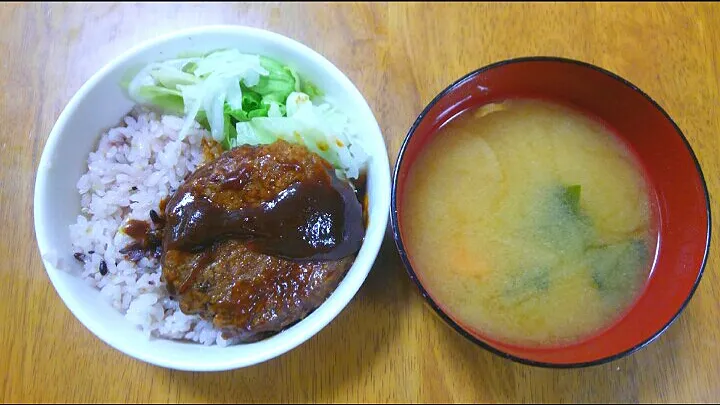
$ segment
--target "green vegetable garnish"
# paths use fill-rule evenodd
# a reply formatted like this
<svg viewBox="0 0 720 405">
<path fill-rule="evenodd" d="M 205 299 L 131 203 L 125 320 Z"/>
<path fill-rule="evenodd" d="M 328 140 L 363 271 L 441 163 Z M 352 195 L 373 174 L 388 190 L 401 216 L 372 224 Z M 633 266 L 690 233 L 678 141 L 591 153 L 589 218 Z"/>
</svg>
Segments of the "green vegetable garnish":
<svg viewBox="0 0 720 405">
<path fill-rule="evenodd" d="M 623 293 L 635 287 L 637 283 L 638 268 L 646 264 L 649 252 L 643 240 L 633 240 L 628 242 L 592 248 L 587 251 L 589 265 L 594 287 L 609 298 L 628 296 Z"/>
<path fill-rule="evenodd" d="M 590 218 L 581 211 L 580 194 L 581 189 L 580 185 L 565 186 L 558 184 L 547 187 L 544 192 L 538 195 L 538 203 L 540 207 L 529 220 L 532 225 L 529 229 L 535 240 L 547 248 L 558 251 L 581 253 L 594 237 L 594 230 Z"/>
<path fill-rule="evenodd" d="M 580 212 L 580 203 L 581 185 L 573 185 L 565 188 L 562 198 L 564 204 L 572 213 L 577 214 Z"/>
<path fill-rule="evenodd" d="M 184 120 L 178 135 L 181 140 L 189 133 L 196 122 L 210 133 L 211 137 L 226 149 L 245 144 L 252 145 L 269 144 L 281 139 L 290 142 L 304 145 L 327 161 L 350 178 L 357 178 L 368 157 L 360 145 L 351 141 L 355 133 L 350 118 L 341 109 L 329 104 L 319 105 L 314 98 L 323 95 L 319 88 L 299 75 L 293 68 L 273 59 L 255 54 L 249 54 L 231 48 L 212 51 L 207 53 L 187 52 L 174 58 L 150 63 L 128 71 L 121 81 L 130 98 L 139 104 L 154 107 L 162 112 L 183 116 Z"/>
<path fill-rule="evenodd" d="M 152 70 L 150 73 L 151 77 L 164 88 L 171 91 L 176 91 L 179 95 L 183 95 L 178 89 L 177 85 L 190 85 L 197 84 L 201 81 L 191 74 L 169 68 L 161 68 L 156 70 Z"/>
<path fill-rule="evenodd" d="M 262 100 L 262 96 L 254 91 L 247 89 L 243 89 L 242 108 L 245 112 L 259 108 Z"/>
<path fill-rule="evenodd" d="M 148 103 L 152 104 L 166 111 L 178 114 L 182 114 L 184 110 L 183 98 L 179 91 L 157 86 L 142 86 L 137 90 L 137 95 Z"/>
<path fill-rule="evenodd" d="M 280 105 L 284 105 L 284 104 L 287 99 L 288 98 L 282 99 L 279 94 L 275 93 L 271 93 L 262 97 L 261 103 L 269 105 L 269 104 L 276 103 Z"/>
<path fill-rule="evenodd" d="M 186 73 L 191 74 L 197 69 L 197 65 L 196 63 L 191 61 L 185 64 L 182 69 L 182 72 Z"/>
<path fill-rule="evenodd" d="M 232 120 L 233 127 L 237 122 L 241 122 L 250 121 L 246 111 L 242 109 L 238 109 L 234 110 L 226 103 L 224 106 L 224 112 L 226 119 Z"/>
<path fill-rule="evenodd" d="M 534 295 L 548 291 L 550 284 L 550 271 L 546 268 L 536 268 L 524 273 L 514 279 L 506 289 L 503 297 L 508 304 L 516 304 L 529 299 Z"/>
<path fill-rule="evenodd" d="M 243 110 L 230 110 L 228 113 L 229 117 L 231 117 L 235 121 L 233 124 L 237 122 L 244 122 L 249 121 L 250 118 L 249 118 L 247 113 Z M 226 105 L 226 107 L 230 107 L 228 106 Z"/>
<path fill-rule="evenodd" d="M 319 97 L 323 95 L 322 91 L 319 88 L 309 81 L 305 80 L 306 81 L 303 81 L 301 86 L 300 91 L 306 94 L 312 99 L 316 97 Z"/>
<path fill-rule="evenodd" d="M 207 119 L 206 113 L 203 110 L 199 111 L 196 117 L 196 121 L 200 124 L 201 127 L 207 130 L 210 130 L 210 125 Z"/>
<path fill-rule="evenodd" d="M 265 105 L 263 107 L 249 111 L 247 115 L 249 119 L 260 117 L 267 117 L 269 109 L 269 107 Z"/>
<path fill-rule="evenodd" d="M 228 150 L 232 148 L 233 142 L 237 137 L 237 132 L 235 127 L 229 120 L 225 121 L 224 137 L 221 143 L 223 149 Z"/>
<path fill-rule="evenodd" d="M 270 73 L 266 76 L 261 76 L 259 82 L 255 85 L 249 88 L 262 96 L 273 95 L 275 99 L 284 102 L 291 93 L 295 91 L 296 81 L 291 70 L 273 59 L 261 56 L 260 59 L 260 65 Z"/>
</svg>

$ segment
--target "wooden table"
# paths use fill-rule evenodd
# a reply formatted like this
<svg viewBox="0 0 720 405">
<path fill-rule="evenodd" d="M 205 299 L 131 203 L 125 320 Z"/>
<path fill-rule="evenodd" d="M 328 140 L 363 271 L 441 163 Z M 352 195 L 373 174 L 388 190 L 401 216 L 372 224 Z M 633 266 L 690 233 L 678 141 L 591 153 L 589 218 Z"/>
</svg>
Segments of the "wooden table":
<svg viewBox="0 0 720 405">
<path fill-rule="evenodd" d="M 659 340 L 629 358 L 587 369 L 562 371 L 533 368 L 506 361 L 478 348 L 441 323 L 428 309 L 405 274 L 391 240 L 387 240 L 367 282 L 349 306 L 325 329 L 300 347 L 276 359 L 251 368 L 221 373 L 190 373 L 167 370 L 136 361 L 100 342 L 71 315 L 51 286 L 40 259 L 33 232 L 32 203 L 35 172 L 48 133 L 65 104 L 91 74 L 138 41 L 184 27 L 213 23 L 243 24 L 273 30 L 301 41 L 326 56 L 350 77 L 367 98 L 383 130 L 392 162 L 411 122 L 436 93 L 466 72 L 505 58 L 532 55 L 555 55 L 585 60 L 618 73 L 649 93 L 672 115 L 688 137 L 704 169 L 711 193 L 718 192 L 720 161 L 720 6 L 709 4 L 303 4 L 38 4 L 4 3 L 0 5 L 0 298 L 0 389 L 2 402 L 30 401 L 233 402 L 267 401 L 366 402 L 487 401 L 491 402 L 608 401 L 629 402 L 720 401 L 720 316 L 717 237 L 702 283 L 683 315 Z"/>
</svg>

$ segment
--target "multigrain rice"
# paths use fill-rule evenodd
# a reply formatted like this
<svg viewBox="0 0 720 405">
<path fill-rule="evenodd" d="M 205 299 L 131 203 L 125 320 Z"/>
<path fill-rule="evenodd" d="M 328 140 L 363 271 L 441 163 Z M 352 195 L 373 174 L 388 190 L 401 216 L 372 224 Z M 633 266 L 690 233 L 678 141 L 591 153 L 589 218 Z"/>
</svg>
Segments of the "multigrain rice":
<svg viewBox="0 0 720 405">
<path fill-rule="evenodd" d="M 194 171 L 204 160 L 201 142 L 203 137 L 209 138 L 209 134 L 196 123 L 183 140 L 177 138 L 183 123 L 183 117 L 157 114 L 149 111 L 138 110 L 123 118 L 122 124 L 102 134 L 97 149 L 88 156 L 88 171 L 77 181 L 77 189 L 81 196 L 81 214 L 70 228 L 73 252 L 82 269 L 80 276 L 90 285 L 99 289 L 103 297 L 150 337 L 188 340 L 208 345 L 216 344 L 225 345 L 233 343 L 222 338 L 220 332 L 210 323 L 195 315 L 189 317 L 179 310 L 177 302 L 170 297 L 161 278 L 160 261 L 151 257 L 144 257 L 138 261 L 129 260 L 119 252 L 133 240 L 120 230 L 128 220 L 135 219 L 157 224 L 160 201 L 180 186 L 186 176 Z"/>
</svg>

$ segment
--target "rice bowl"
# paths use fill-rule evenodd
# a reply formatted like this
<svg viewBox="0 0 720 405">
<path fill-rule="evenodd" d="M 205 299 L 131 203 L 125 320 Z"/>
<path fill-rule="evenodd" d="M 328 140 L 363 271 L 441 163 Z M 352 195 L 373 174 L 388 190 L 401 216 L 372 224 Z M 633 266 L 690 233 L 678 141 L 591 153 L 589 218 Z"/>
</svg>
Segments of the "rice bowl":
<svg viewBox="0 0 720 405">
<path fill-rule="evenodd" d="M 162 366 L 191 370 L 217 370 L 246 366 L 279 355 L 303 342 L 330 321 L 350 300 L 364 280 L 376 256 L 385 231 L 389 201 L 389 175 L 386 150 L 374 117 L 357 89 L 331 64 L 305 47 L 278 35 L 243 27 L 206 27 L 169 35 L 133 49 L 94 76 L 75 96 L 58 120 L 45 148 L 38 172 L 35 200 L 35 221 L 39 247 L 50 279 L 72 312 L 102 340 L 134 357 Z M 203 160 L 201 138 L 209 133 L 195 124 L 184 137 L 177 136 L 183 129 L 183 117 L 137 109 L 133 101 L 124 96 L 118 84 L 128 69 L 188 52 L 209 52 L 219 48 L 234 47 L 239 43 L 248 44 L 241 51 L 266 55 L 294 65 L 300 74 L 319 84 L 346 109 L 354 112 L 362 126 L 357 129 L 363 135 L 363 146 L 370 158 L 368 167 L 369 223 L 363 244 L 352 266 L 326 301 L 299 323 L 263 341 L 224 348 L 156 338 L 182 339 L 200 343 L 225 345 L 229 343 L 207 322 L 172 310 L 174 305 L 160 289 L 162 283 L 157 272 L 147 271 L 140 274 L 117 255 L 117 248 L 100 252 L 96 247 L 99 240 L 110 246 L 121 246 L 125 235 L 115 232 L 123 219 L 117 215 L 119 205 L 128 206 L 127 215 L 147 221 L 150 212 L 168 192 L 167 187 L 176 188 Z M 92 227 L 93 237 L 86 238 L 88 226 L 79 215 L 80 207 L 107 215 Z M 158 265 L 143 257 L 137 263 L 137 268 L 153 270 Z M 63 273 L 66 266 L 83 275 L 87 281 L 83 284 L 78 277 Z M 113 169 L 102 166 L 109 157 L 121 163 Z M 85 193 L 93 187 L 105 197 L 93 199 Z M 126 169 L 134 165 L 154 168 L 149 171 Z M 114 283 L 98 275 L 99 271 L 113 275 Z M 72 226 L 73 237 L 67 230 Z"/>
</svg>

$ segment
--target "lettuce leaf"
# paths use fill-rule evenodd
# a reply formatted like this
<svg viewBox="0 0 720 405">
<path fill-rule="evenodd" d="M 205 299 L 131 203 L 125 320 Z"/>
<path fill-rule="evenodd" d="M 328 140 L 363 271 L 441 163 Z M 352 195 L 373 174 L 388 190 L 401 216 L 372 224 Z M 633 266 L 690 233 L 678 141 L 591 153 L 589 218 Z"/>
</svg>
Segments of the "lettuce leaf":
<svg viewBox="0 0 720 405">
<path fill-rule="evenodd" d="M 233 124 L 229 114 L 225 114 L 224 121 L 223 139 L 221 143 L 223 149 L 227 150 L 231 149 L 231 145 L 234 143 L 237 136 L 237 132 L 235 127 Z"/>
<path fill-rule="evenodd" d="M 242 98 L 243 96 L 242 103 L 242 108 L 245 112 L 256 109 L 261 106 L 260 105 L 263 97 L 259 94 L 246 88 L 242 88 L 243 93 Z"/>
<path fill-rule="evenodd" d="M 166 88 L 159 86 L 146 85 L 138 88 L 137 90 L 136 97 L 143 100 L 146 103 L 154 105 L 165 111 L 177 114 L 182 114 L 184 110 L 184 105 L 182 95 L 179 91 Z"/>
<path fill-rule="evenodd" d="M 277 116 L 281 106 L 272 103 L 267 116 L 257 117 L 248 114 L 250 121 L 238 123 L 236 145 L 248 144 L 253 145 L 272 143 L 280 139 L 292 143 L 304 145 L 312 152 L 316 153 L 326 160 L 344 175 L 351 178 L 357 178 L 367 156 L 359 146 L 351 141 L 348 135 L 351 127 L 347 116 L 326 104 L 315 106 L 309 99 L 307 95 L 295 92 L 288 97 L 286 107 L 286 116 Z"/>
<path fill-rule="evenodd" d="M 264 97 L 269 96 L 275 101 L 280 102 L 284 102 L 290 94 L 296 90 L 296 80 L 291 69 L 272 59 L 260 56 L 260 65 L 269 72 L 267 76 L 261 76 L 257 84 L 248 88 L 253 91 Z"/>
<path fill-rule="evenodd" d="M 204 128 L 211 132 L 212 138 L 222 143 L 226 149 L 239 144 L 237 125 L 257 119 L 280 119 L 295 114 L 302 109 L 299 106 L 322 94 L 314 84 L 301 79 L 296 71 L 278 61 L 264 56 L 243 54 L 236 49 L 222 49 L 204 54 L 187 55 L 183 58 L 168 60 L 159 63 L 151 63 L 141 69 L 135 70 L 131 80 L 123 81 L 128 93 L 137 103 L 154 107 L 164 112 L 186 116 L 180 134 L 183 139 L 196 120 Z M 241 138 L 268 141 L 269 139 L 279 139 L 277 134 L 268 133 L 267 125 L 262 123 L 247 128 Z M 281 120 L 280 128 L 292 128 L 305 125 Z M 338 163 L 343 160 L 336 156 L 335 162 Z M 327 127 L 317 133 L 325 134 Z M 295 118 L 302 119 L 303 113 Z M 248 135 L 251 127 L 253 135 Z M 333 130 L 342 132 L 343 129 Z"/>
<path fill-rule="evenodd" d="M 306 94 L 312 99 L 323 96 L 324 95 L 322 91 L 316 86 L 312 83 L 306 80 L 304 81 L 303 81 L 301 86 L 299 90 L 298 91 Z"/>
</svg>

